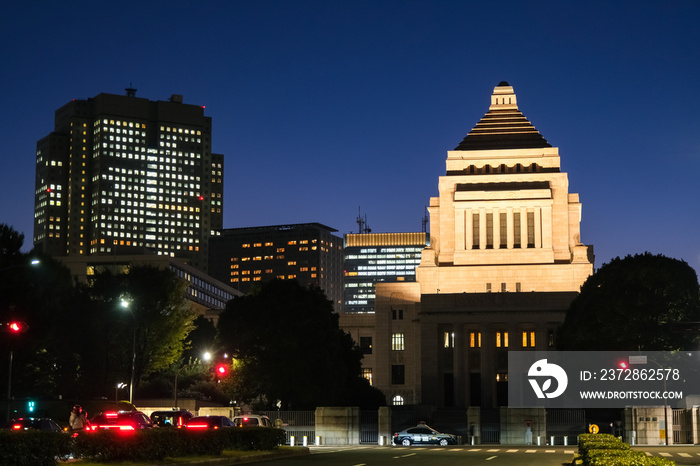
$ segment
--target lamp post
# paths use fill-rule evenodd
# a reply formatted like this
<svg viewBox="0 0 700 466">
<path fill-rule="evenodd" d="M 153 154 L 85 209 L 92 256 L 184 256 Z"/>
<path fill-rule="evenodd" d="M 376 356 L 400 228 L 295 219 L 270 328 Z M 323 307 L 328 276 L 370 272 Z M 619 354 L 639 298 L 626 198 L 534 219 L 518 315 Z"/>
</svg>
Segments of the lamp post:
<svg viewBox="0 0 700 466">
<path fill-rule="evenodd" d="M 116 384 L 115 395 L 115 403 L 118 403 L 118 394 L 119 390 L 125 387 L 126 387 L 126 383 L 120 382 Z"/>
<path fill-rule="evenodd" d="M 176 410 L 178 407 L 178 394 L 177 392 L 178 378 L 180 374 L 185 368 L 198 364 L 197 362 L 193 363 L 188 363 L 180 367 L 176 373 L 174 381 L 174 397 L 173 406 Z M 208 352 L 204 352 L 202 359 L 207 363 L 211 358 L 211 354 Z"/>
<path fill-rule="evenodd" d="M 136 319 L 133 311 L 129 308 L 130 302 L 122 298 L 121 303 L 120 303 L 123 309 L 127 310 L 131 314 L 133 322 L 132 354 L 131 376 L 130 380 L 129 401 L 133 405 L 133 398 L 134 380 L 135 372 L 136 350 Z"/>
</svg>

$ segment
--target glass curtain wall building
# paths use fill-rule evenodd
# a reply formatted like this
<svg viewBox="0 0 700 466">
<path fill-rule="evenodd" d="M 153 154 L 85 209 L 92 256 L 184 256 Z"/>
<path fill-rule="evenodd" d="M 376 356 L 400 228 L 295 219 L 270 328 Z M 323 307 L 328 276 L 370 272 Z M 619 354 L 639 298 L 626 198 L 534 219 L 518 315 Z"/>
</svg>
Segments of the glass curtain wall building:
<svg viewBox="0 0 700 466">
<path fill-rule="evenodd" d="M 415 282 L 415 269 L 421 262 L 421 251 L 429 244 L 426 232 L 409 232 L 407 233 L 379 233 L 345 234 L 344 239 L 344 311 L 352 313 L 374 313 L 375 284 L 379 282 Z"/>
</svg>

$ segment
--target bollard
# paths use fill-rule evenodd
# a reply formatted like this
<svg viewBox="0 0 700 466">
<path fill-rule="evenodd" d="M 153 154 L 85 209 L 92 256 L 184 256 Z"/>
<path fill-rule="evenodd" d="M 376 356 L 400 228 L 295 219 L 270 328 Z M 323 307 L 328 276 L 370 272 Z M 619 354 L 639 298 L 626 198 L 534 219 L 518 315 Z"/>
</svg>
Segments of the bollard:
<svg viewBox="0 0 700 466">
<path fill-rule="evenodd" d="M 537 445 L 540 446 L 541 446 L 541 438 L 539 435 L 537 438 Z"/>
<path fill-rule="evenodd" d="M 564 444 L 564 446 L 568 446 L 568 436 L 564 436 L 563 438 Z"/>
<path fill-rule="evenodd" d="M 302 445 L 305 447 L 309 446 L 308 445 L 308 438 L 307 436 L 303 436 L 302 439 Z"/>
<path fill-rule="evenodd" d="M 473 436 L 471 436 L 471 444 L 472 446 L 475 445 L 475 437 Z"/>
<path fill-rule="evenodd" d="M 320 446 L 321 444 L 321 436 L 316 436 L 315 439 L 315 444 L 316 446 Z"/>
<path fill-rule="evenodd" d="M 290 436 L 290 446 L 293 447 L 295 446 L 295 438 L 294 436 Z"/>
<path fill-rule="evenodd" d="M 554 446 L 553 445 L 555 444 L 554 437 L 555 436 L 551 436 L 550 439 L 550 445 Z"/>
</svg>

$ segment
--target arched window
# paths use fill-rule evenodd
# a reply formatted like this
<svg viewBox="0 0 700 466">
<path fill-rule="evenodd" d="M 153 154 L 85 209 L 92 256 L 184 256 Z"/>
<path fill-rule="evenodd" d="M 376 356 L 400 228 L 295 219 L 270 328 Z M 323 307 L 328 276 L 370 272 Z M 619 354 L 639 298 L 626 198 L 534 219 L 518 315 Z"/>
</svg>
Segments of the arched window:
<svg viewBox="0 0 700 466">
<path fill-rule="evenodd" d="M 396 406 L 400 406 L 404 405 L 404 399 L 402 396 L 398 395 L 397 395 L 393 397 L 392 401 L 392 405 Z"/>
</svg>

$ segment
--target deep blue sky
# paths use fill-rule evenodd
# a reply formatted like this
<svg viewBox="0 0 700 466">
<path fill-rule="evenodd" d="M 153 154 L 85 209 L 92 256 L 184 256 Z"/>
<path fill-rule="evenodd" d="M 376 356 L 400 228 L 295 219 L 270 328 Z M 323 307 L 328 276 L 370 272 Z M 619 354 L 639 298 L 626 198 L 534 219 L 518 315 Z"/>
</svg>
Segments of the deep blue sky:
<svg viewBox="0 0 700 466">
<path fill-rule="evenodd" d="M 682 259 L 700 271 L 700 90 L 700 1 L 529 1 L 515 2 L 439 0 L 172 1 L 0 2 L 0 85 L 3 99 L 0 120 L 0 220 L 25 233 L 25 250 L 32 245 L 35 142 L 53 129 L 54 110 L 74 98 L 90 98 L 102 92 L 121 94 L 132 82 L 140 97 L 164 101 L 172 94 L 182 94 L 186 103 L 202 105 L 213 119 L 213 151 L 225 154 L 225 228 L 319 221 L 344 233 L 357 231 L 355 220 L 360 206 L 374 232 L 420 231 L 423 212 L 445 171 L 446 150 L 452 150 L 487 111 L 493 87 L 503 80 L 514 86 L 521 111 L 560 153 L 562 169 L 569 174 L 570 192 L 579 193 L 583 206 L 582 241 L 595 247 L 597 267 L 615 257 L 648 251 Z"/>
</svg>

